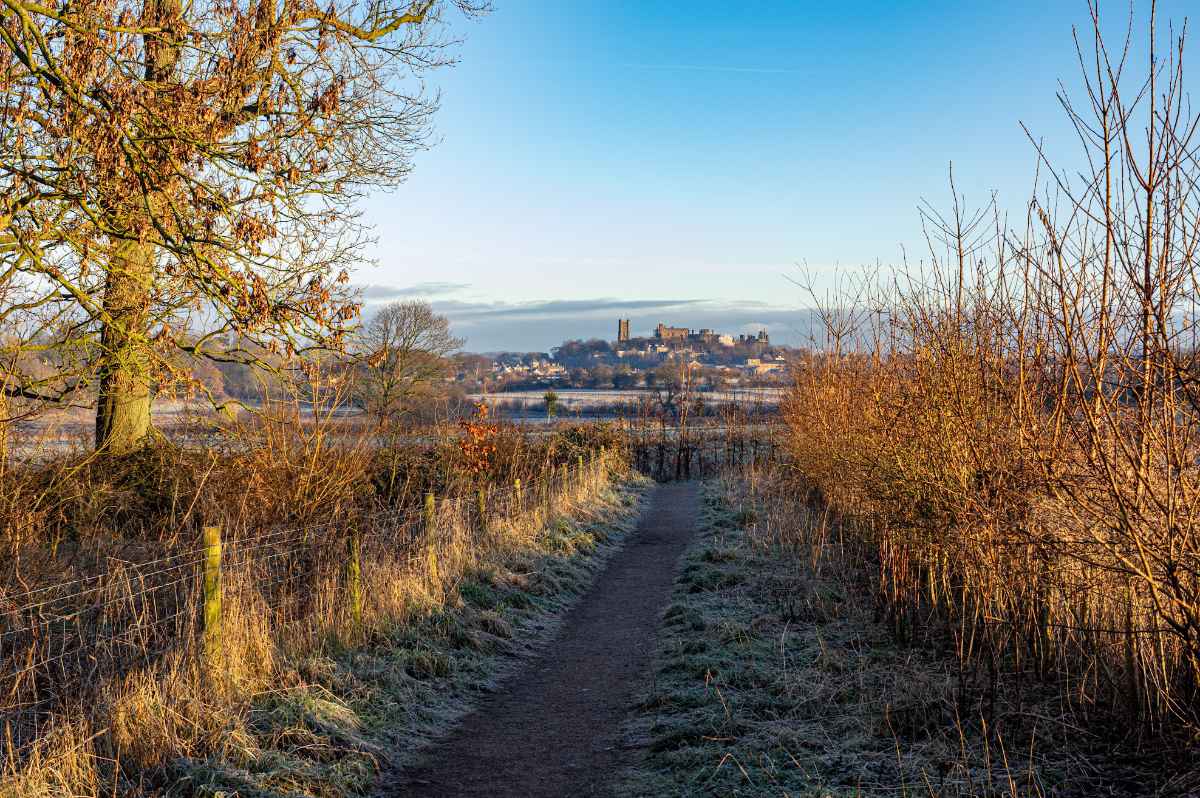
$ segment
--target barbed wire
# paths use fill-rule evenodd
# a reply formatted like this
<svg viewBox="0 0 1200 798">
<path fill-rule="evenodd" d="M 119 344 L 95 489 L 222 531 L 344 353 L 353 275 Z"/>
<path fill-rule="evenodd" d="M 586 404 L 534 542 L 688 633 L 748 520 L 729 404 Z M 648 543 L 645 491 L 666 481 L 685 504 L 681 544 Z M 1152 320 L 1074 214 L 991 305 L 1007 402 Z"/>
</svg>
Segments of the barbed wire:
<svg viewBox="0 0 1200 798">
<path fill-rule="evenodd" d="M 267 532 L 223 541 L 223 545 L 233 545 L 242 540 L 249 539 L 255 542 L 269 541 L 284 535 L 292 534 L 296 537 L 306 536 L 314 531 L 331 527 L 345 526 L 349 520 L 345 518 L 332 518 L 327 520 L 277 529 Z M 109 561 L 133 572 L 154 565 L 193 555 L 203 555 L 207 550 L 205 546 L 198 546 L 193 548 L 178 550 L 150 560 L 130 561 L 110 556 Z M 98 573 L 35 588 L 18 593 L 0 594 L 0 601 L 15 602 L 16 600 L 82 583 L 101 580 L 112 575 L 110 570 L 103 573 Z M 352 517 L 350 522 L 357 522 L 409 516 L 418 517 L 422 511 L 418 508 L 385 508 L 360 514 Z M 88 588 L 71 595 L 79 595 L 98 588 Z M 25 604 L 16 609 L 27 609 L 38 604 Z M 160 572 L 154 571 L 144 575 L 148 576 Z M 65 597 L 58 597 L 52 600 L 59 600 Z"/>
<path fill-rule="evenodd" d="M 107 571 L 0 596 L 0 620 L 25 619 L 25 623 L 0 629 L 0 718 L 37 729 L 65 694 L 78 696 L 80 682 L 95 683 L 98 672 L 120 674 L 182 645 L 202 628 L 197 594 L 210 547 L 192 546 L 137 562 L 109 556 Z M 432 517 L 428 505 L 377 509 L 322 521 L 230 536 L 222 542 L 222 572 L 260 569 L 267 578 L 253 585 L 270 613 L 294 614 L 286 608 L 309 600 L 288 586 L 305 578 L 344 578 L 344 558 L 334 553 L 350 536 L 327 534 L 332 528 L 370 540 L 377 551 L 396 547 L 397 558 L 409 568 L 421 568 L 420 541 L 439 542 L 459 522 L 473 535 L 483 535 L 498 522 L 508 521 L 525 511 L 554 503 L 606 464 L 590 458 L 580 469 L 577 463 L 547 463 L 538 475 L 503 485 L 462 486 L 454 495 L 434 498 Z M 280 568 L 289 558 L 306 558 L 305 566 Z"/>
<path fill-rule="evenodd" d="M 134 562 L 111 558 L 115 566 L 104 572 L 0 596 L 8 606 L 0 614 L 9 616 L 25 614 L 56 604 L 76 604 L 73 615 L 47 619 L 42 623 L 67 620 L 80 611 L 114 603 L 132 603 L 140 597 L 159 594 L 167 588 L 188 582 L 191 576 L 156 584 L 145 584 L 157 577 L 200 566 L 205 562 L 206 545 L 171 552 L 155 559 Z M 444 497 L 434 509 L 434 529 L 426 530 L 428 509 L 420 507 L 389 508 L 308 524 L 281 528 L 254 535 L 243 535 L 221 542 L 226 552 L 224 566 L 232 568 L 279 558 L 293 552 L 281 551 L 262 557 L 249 556 L 254 552 L 277 547 L 286 547 L 312 538 L 314 532 L 334 527 L 360 527 L 365 523 L 387 523 L 391 528 L 390 534 L 370 533 L 379 540 L 418 539 L 423 531 L 434 531 L 444 524 L 443 517 L 447 509 L 467 521 L 481 520 L 478 506 L 468 493 Z M 485 516 L 503 516 L 551 497 L 540 495 L 557 484 L 563 488 L 581 476 L 577 466 L 550 466 L 536 477 L 502 487 L 491 485 L 483 486 Z M 79 600 L 114 589 L 111 579 L 120 577 L 127 580 L 121 595 L 99 601 L 87 607 L 78 607 Z M 38 624 L 0 632 L 1 638 L 33 630 Z M 18 604 L 20 598 L 40 597 L 35 601 Z M 140 589 L 132 591 L 126 585 L 141 582 Z M 594 462 L 584 464 L 584 473 L 595 467 Z M 80 585 L 88 585 L 81 589 L 69 590 Z M 145 569 L 170 562 L 159 568 Z"/>
</svg>

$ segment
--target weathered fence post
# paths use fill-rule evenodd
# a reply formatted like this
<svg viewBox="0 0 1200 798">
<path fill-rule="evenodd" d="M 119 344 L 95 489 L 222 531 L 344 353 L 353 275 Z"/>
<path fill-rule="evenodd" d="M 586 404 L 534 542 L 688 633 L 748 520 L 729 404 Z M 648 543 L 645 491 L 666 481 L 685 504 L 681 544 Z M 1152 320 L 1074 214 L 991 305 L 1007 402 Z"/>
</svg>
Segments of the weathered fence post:
<svg viewBox="0 0 1200 798">
<path fill-rule="evenodd" d="M 436 584 L 439 580 L 436 541 L 436 525 L 437 521 L 436 510 L 436 502 L 434 494 L 431 492 L 426 494 L 424 508 L 424 519 L 425 525 L 427 574 L 431 582 Z"/>
<path fill-rule="evenodd" d="M 426 534 L 431 534 L 436 515 L 436 502 L 435 495 L 431 492 L 425 494 L 423 516 Z"/>
<path fill-rule="evenodd" d="M 523 502 L 522 487 L 522 483 L 520 478 L 514 479 L 514 493 L 517 513 L 520 513 Z"/>
<path fill-rule="evenodd" d="M 584 456 L 581 454 L 577 456 L 577 465 L 578 473 L 576 479 L 581 486 L 586 476 L 584 460 Z"/>
<path fill-rule="evenodd" d="M 351 618 L 354 632 L 362 627 L 362 587 L 361 564 L 361 540 L 357 524 L 351 530 L 348 540 L 347 581 L 350 603 Z"/>
<path fill-rule="evenodd" d="M 465 511 L 465 500 L 458 500 L 447 497 L 441 501 L 441 510 L 439 517 L 444 525 L 448 521 L 452 522 L 457 516 L 461 516 Z M 462 524 L 457 524 L 451 523 L 449 532 L 456 534 Z M 449 534 L 445 537 L 449 541 Z"/>
<path fill-rule="evenodd" d="M 222 547 L 220 526 L 207 526 L 202 529 L 203 544 L 205 552 L 203 580 L 203 653 L 206 667 L 214 670 L 223 667 L 222 612 Z"/>
<path fill-rule="evenodd" d="M 485 487 L 480 487 L 477 492 L 477 509 L 479 517 L 479 528 L 482 533 L 488 530 L 487 505 L 487 495 Z"/>
</svg>

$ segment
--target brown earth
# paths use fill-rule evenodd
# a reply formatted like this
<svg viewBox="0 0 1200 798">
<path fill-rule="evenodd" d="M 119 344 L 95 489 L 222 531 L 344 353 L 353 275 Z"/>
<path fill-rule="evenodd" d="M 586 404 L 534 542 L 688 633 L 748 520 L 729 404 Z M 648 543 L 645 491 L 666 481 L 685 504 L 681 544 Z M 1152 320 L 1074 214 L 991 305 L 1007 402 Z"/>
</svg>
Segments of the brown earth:
<svg viewBox="0 0 1200 798">
<path fill-rule="evenodd" d="M 588 594 L 569 612 L 558 635 L 535 660 L 462 722 L 461 726 L 432 750 L 420 765 L 381 784 L 380 796 L 423 798 L 486 796 L 493 798 L 581 797 L 602 795 L 629 753 L 620 747 L 620 729 L 639 681 L 648 676 L 660 614 L 669 599 L 677 563 L 694 534 L 698 499 L 695 483 L 676 483 L 658 487 L 633 536 L 611 560 Z"/>
</svg>

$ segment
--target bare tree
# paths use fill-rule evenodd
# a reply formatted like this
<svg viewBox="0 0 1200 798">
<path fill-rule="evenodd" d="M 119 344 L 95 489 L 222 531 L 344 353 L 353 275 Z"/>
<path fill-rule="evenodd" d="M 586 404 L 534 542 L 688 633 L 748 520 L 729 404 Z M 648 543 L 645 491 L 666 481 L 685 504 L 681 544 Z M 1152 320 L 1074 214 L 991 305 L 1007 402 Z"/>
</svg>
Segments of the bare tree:
<svg viewBox="0 0 1200 798">
<path fill-rule="evenodd" d="M 450 6 L 472 15 L 484 9 L 473 0 L 234 0 L 218 2 L 72 0 L 66 3 L 4 0 L 0 17 L 0 214 L 0 322 L 19 350 L 52 357 L 58 368 L 51 377 L 19 372 L 3 381 L 5 395 L 41 402 L 96 396 L 96 448 L 115 453 L 132 450 L 149 440 L 151 388 L 171 367 L 173 350 L 225 362 L 259 363 L 263 350 L 286 359 L 300 350 L 341 348 L 359 310 L 344 286 L 365 237 L 353 204 L 369 188 L 399 184 L 410 171 L 413 151 L 424 145 L 436 100 L 422 89 L 420 74 L 447 61 L 443 14 Z"/>
<path fill-rule="evenodd" d="M 552 419 L 556 415 L 559 404 L 560 396 L 552 389 L 545 392 L 543 399 L 548 419 Z"/>
<path fill-rule="evenodd" d="M 656 400 L 664 414 L 668 415 L 674 420 L 683 423 L 692 394 L 694 365 L 687 356 L 682 356 L 661 366 L 655 371 L 653 384 Z"/>
<path fill-rule="evenodd" d="M 427 303 L 416 301 L 392 303 L 381 309 L 362 329 L 359 343 L 364 357 L 363 368 L 359 377 L 361 398 L 368 412 L 382 424 L 394 421 L 410 409 L 410 402 L 447 371 L 446 356 L 461 347 L 463 340 L 453 336 L 447 318 L 435 313 Z"/>
</svg>

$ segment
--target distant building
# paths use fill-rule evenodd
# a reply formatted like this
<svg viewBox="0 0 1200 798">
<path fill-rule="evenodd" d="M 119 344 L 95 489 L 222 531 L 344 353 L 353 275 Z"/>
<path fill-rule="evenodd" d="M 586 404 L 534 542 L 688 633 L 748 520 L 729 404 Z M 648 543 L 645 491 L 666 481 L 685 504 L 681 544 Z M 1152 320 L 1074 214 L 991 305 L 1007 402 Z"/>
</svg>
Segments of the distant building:
<svg viewBox="0 0 1200 798">
<path fill-rule="evenodd" d="M 769 336 L 765 329 L 759 331 L 756 335 L 739 335 L 738 342 L 742 344 L 756 344 L 769 345 Z"/>
<path fill-rule="evenodd" d="M 740 335 L 736 339 L 730 335 L 723 334 L 709 328 L 695 330 L 685 327 L 670 326 L 660 322 L 654 329 L 653 341 L 660 346 L 667 344 L 675 345 L 688 342 L 706 345 L 717 345 L 732 346 L 736 344 L 745 345 L 768 346 L 770 342 L 767 330 L 761 330 L 752 335 Z M 631 341 L 628 319 L 618 319 L 618 344 Z"/>
<path fill-rule="evenodd" d="M 687 327 L 669 327 L 659 322 L 655 330 L 655 338 L 664 341 L 682 341 L 687 339 L 691 332 Z"/>
<path fill-rule="evenodd" d="M 758 358 L 747 358 L 742 368 L 746 374 L 759 376 L 783 370 L 785 364 L 781 362 L 771 361 L 765 362 Z"/>
</svg>

